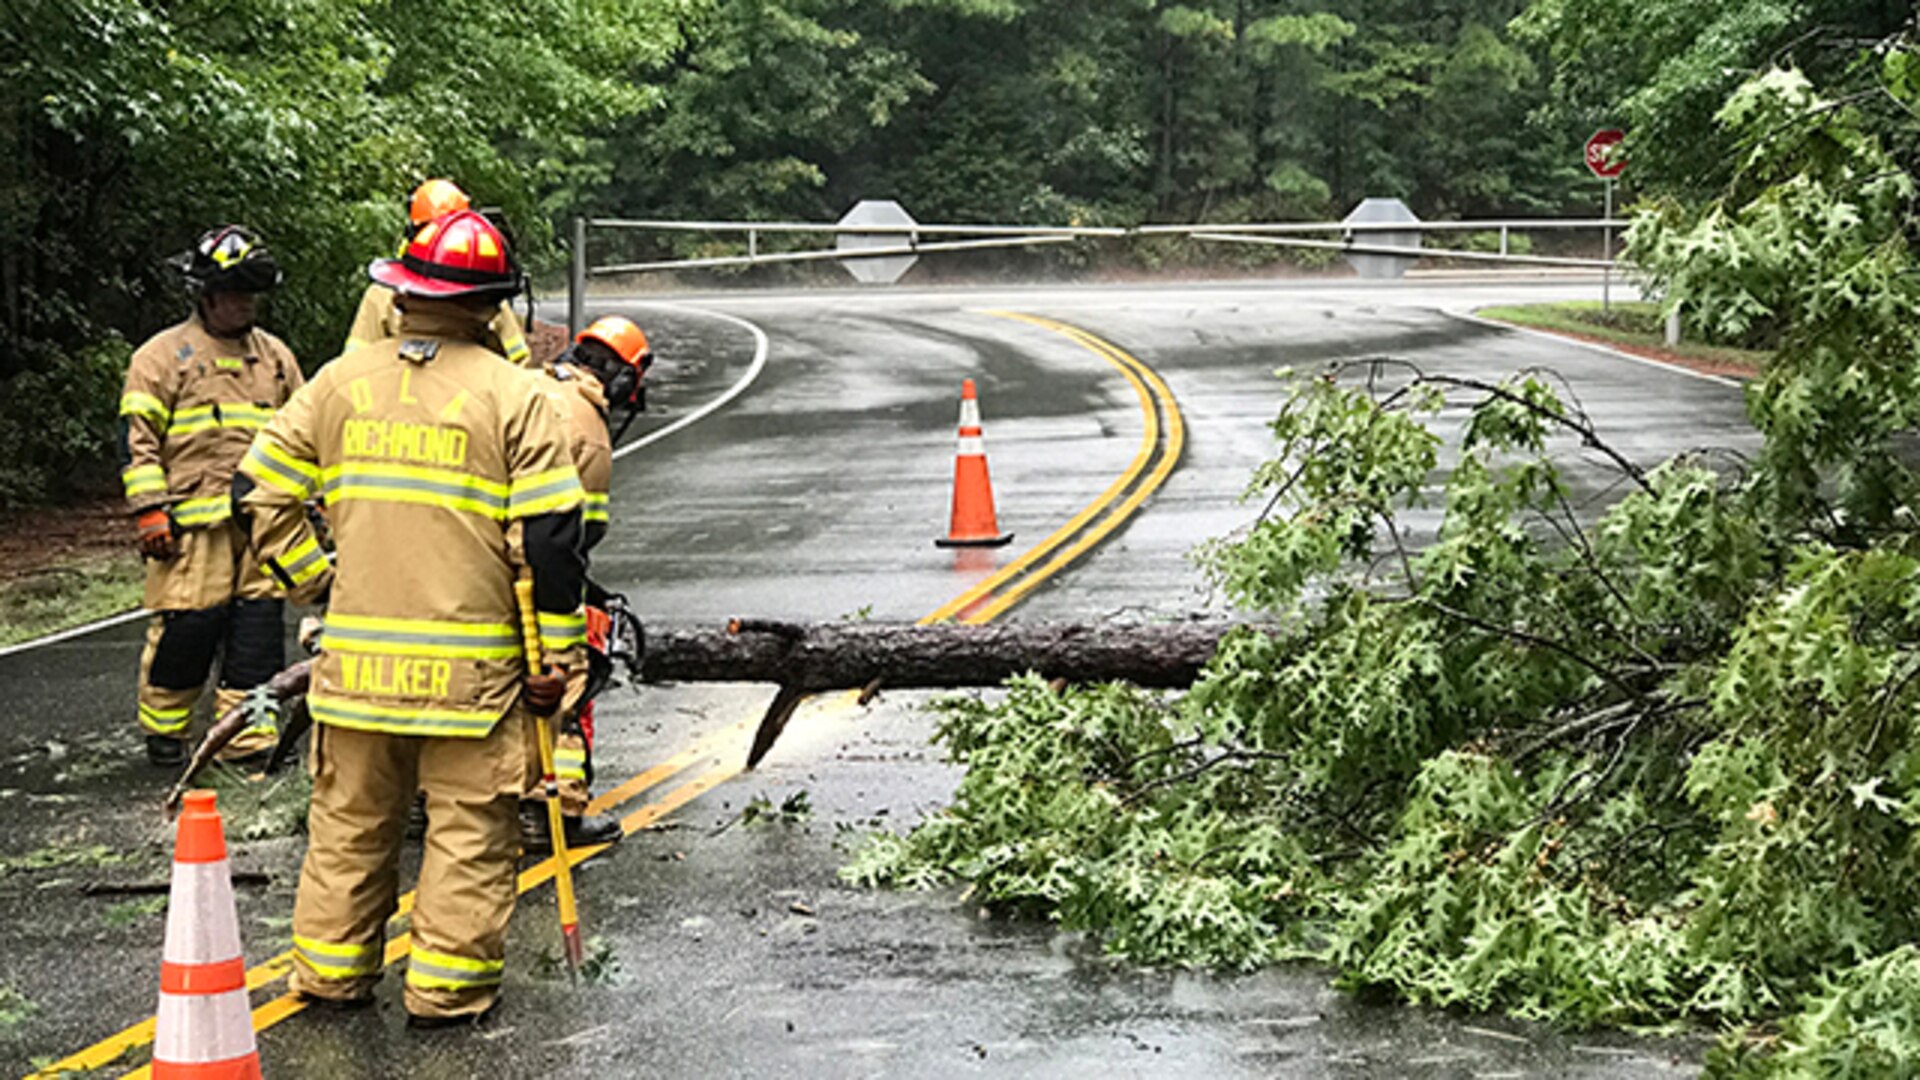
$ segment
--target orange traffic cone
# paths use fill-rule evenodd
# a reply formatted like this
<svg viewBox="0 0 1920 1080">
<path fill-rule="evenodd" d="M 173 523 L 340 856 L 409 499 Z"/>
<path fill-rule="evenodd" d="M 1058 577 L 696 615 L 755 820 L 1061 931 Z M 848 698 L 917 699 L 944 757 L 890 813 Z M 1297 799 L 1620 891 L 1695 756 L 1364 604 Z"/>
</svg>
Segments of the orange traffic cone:
<svg viewBox="0 0 1920 1080">
<path fill-rule="evenodd" d="M 151 1069 L 153 1080 L 260 1080 L 261 1070 L 251 1018 L 244 963 L 222 824 L 212 790 L 187 792 L 177 832 Z"/>
<path fill-rule="evenodd" d="M 1013 539 L 1013 533 L 1000 533 L 998 529 L 974 380 L 966 379 L 963 384 L 950 528 L 948 536 L 934 540 L 939 547 L 995 547 L 1005 545 Z"/>
</svg>

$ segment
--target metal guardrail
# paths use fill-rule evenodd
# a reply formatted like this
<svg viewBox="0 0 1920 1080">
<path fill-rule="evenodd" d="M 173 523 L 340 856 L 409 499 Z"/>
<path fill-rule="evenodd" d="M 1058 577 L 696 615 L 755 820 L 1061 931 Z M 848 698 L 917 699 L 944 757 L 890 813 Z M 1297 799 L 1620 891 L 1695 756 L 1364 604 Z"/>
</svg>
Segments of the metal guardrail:
<svg viewBox="0 0 1920 1080">
<path fill-rule="evenodd" d="M 1079 240 L 1181 235 L 1204 242 L 1290 247 L 1417 259 L 1430 258 L 1602 270 L 1609 278 L 1619 262 L 1611 257 L 1613 233 L 1631 223 L 1615 219 L 1499 219 L 1456 221 L 1297 222 L 1166 224 L 1119 227 L 950 224 L 860 224 L 766 221 L 575 218 L 573 228 L 568 321 L 576 334 L 583 324 L 586 280 L 590 277 L 681 269 L 702 269 L 914 256 L 918 254 L 1060 244 Z M 744 234 L 747 252 L 743 254 L 588 266 L 585 244 L 588 228 L 636 231 L 730 233 Z M 1513 232 L 1600 230 L 1607 258 L 1597 259 L 1512 253 Z M 759 246 L 762 234 L 903 237 L 902 243 L 849 250 L 827 249 L 762 253 Z M 1366 234 L 1457 233 L 1498 233 L 1497 251 L 1366 243 Z M 920 236 L 969 238 L 922 242 Z M 1314 238 L 1328 233 L 1338 239 Z"/>
</svg>

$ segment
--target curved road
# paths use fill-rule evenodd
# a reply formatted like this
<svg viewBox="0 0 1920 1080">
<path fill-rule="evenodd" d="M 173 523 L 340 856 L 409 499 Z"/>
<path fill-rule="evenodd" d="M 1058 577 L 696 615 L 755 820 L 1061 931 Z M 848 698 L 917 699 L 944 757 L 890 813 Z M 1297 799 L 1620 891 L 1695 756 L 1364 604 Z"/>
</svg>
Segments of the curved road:
<svg viewBox="0 0 1920 1080">
<path fill-rule="evenodd" d="M 1036 314 L 1113 342 L 1163 377 L 1187 423 L 1182 460 L 1131 520 L 1005 618 L 1171 617 L 1220 607 L 1186 556 L 1196 543 L 1246 524 L 1258 509 L 1237 502 L 1250 470 L 1267 455 L 1278 368 L 1387 353 L 1452 373 L 1495 377 L 1532 364 L 1558 370 L 1616 444 L 1643 463 L 1701 444 L 1752 446 L 1734 387 L 1572 345 L 1482 327 L 1441 312 L 1501 300 L 1591 293 L 1583 286 L 1364 286 L 1348 284 L 735 295 L 677 302 L 596 301 L 593 311 L 627 311 L 647 326 L 661 360 L 650 383 L 655 412 L 626 439 L 631 446 L 734 391 L 726 405 L 626 455 L 615 468 L 613 532 L 596 557 L 596 573 L 654 622 L 717 622 L 736 615 L 913 622 L 989 575 L 1101 495 L 1139 451 L 1145 416 L 1127 379 L 1073 335 L 1004 314 Z M 981 921 L 952 894 L 867 893 L 837 884 L 839 831 L 908 823 L 952 790 L 913 694 L 858 711 L 838 697 L 811 703 L 756 774 L 737 774 L 745 733 L 769 694 L 765 687 L 612 690 L 602 712 L 598 788 L 635 835 L 579 868 L 584 920 L 616 973 L 577 990 L 554 978 L 550 890 L 534 885 L 513 927 L 508 1005 L 482 1038 L 405 1033 L 390 979 L 378 1009 L 350 1016 L 291 1016 L 270 958 L 285 948 L 298 841 L 241 844 L 236 867 L 268 871 L 272 883 L 240 892 L 270 1071 L 324 1075 L 934 1075 L 1637 1075 L 1691 1071 L 1697 1047 L 1557 1038 L 1523 1025 L 1361 1005 L 1327 990 L 1321 972 L 1279 970 L 1237 979 L 1116 968 L 1083 943 L 1037 926 Z M 16 714 L 0 742 L 0 981 L 35 1005 L 21 1021 L 0 1021 L 0 1063 L 51 1062 L 116 1034 L 150 1013 L 162 919 L 136 899 L 83 895 L 85 883 L 164 878 L 167 840 L 152 805 L 165 782 L 137 762 L 128 706 L 139 627 L 124 626 L 0 660 Z M 960 380 L 978 380 L 1002 526 L 1019 539 L 996 553 L 942 551 L 930 542 L 944 531 Z M 805 791 L 814 816 L 799 826 L 737 824 L 746 801 Z M 93 1059 L 132 1046 L 115 1075 L 143 1056 L 137 1028 Z"/>
</svg>

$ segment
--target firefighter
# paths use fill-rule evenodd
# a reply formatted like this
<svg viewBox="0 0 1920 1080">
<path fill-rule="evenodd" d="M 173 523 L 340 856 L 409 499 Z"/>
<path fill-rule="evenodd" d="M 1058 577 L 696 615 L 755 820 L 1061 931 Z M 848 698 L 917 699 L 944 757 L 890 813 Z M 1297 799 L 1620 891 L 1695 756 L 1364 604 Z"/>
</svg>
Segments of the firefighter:
<svg viewBox="0 0 1920 1080">
<path fill-rule="evenodd" d="M 327 611 L 307 702 L 314 721 L 309 840 L 295 907 L 293 989 L 310 1000 L 347 1006 L 366 1003 L 383 966 L 384 926 L 397 907 L 400 844 L 415 791 L 424 793 L 428 815 L 403 995 L 411 1024 L 428 1028 L 476 1020 L 497 1001 L 515 889 L 518 799 L 539 767 L 531 717 L 558 708 L 571 670 L 584 664 L 582 493 L 559 416 L 531 370 L 505 364 L 481 342 L 497 307 L 523 287 L 503 234 L 479 214 L 460 210 L 419 229 L 401 257 L 373 261 L 368 276 L 397 295 L 402 334 L 347 353 L 325 366 L 254 441 L 234 488 L 261 554 L 291 573 L 312 540 L 302 501 L 321 491 L 335 544 L 334 567 L 293 594 L 299 601 L 326 599 Z M 549 672 L 525 671 L 513 583 L 524 570 L 532 575 Z"/>
<path fill-rule="evenodd" d="M 565 418 L 571 455 L 585 490 L 583 554 L 589 552 L 605 534 L 609 525 L 608 502 L 612 462 L 611 409 L 621 409 L 627 423 L 644 408 L 644 376 L 654 357 L 642 328 L 622 316 L 602 317 L 580 333 L 568 350 L 545 367 L 544 388 Z M 617 819 L 586 817 L 592 775 L 593 701 L 586 695 L 587 671 L 580 671 L 569 690 L 556 743 L 556 765 L 569 847 L 616 843 L 624 836 Z M 548 818 L 538 801 L 531 799 L 522 805 L 522 845 L 530 855 L 551 851 Z M 611 596 L 588 581 L 588 650 L 605 656 L 610 620 L 604 609 Z"/>
<path fill-rule="evenodd" d="M 344 351 L 351 351 L 367 344 L 399 336 L 401 318 L 395 307 L 393 292 L 376 284 L 368 287 L 363 295 L 344 346 Z M 409 199 L 407 239 L 431 221 L 449 214 L 471 209 L 470 197 L 458 186 L 446 179 L 429 179 L 418 186 Z M 508 301 L 502 300 L 491 319 L 485 344 L 514 364 L 526 364 L 531 354 L 521 324 Z M 401 247 L 404 253 L 408 240 L 403 240 Z"/>
<path fill-rule="evenodd" d="M 215 707 L 221 713 L 280 670 L 283 660 L 283 605 L 275 583 L 248 554 L 245 537 L 231 520 L 228 489 L 254 435 L 303 383 L 302 371 L 285 343 L 255 325 L 258 297 L 280 285 L 283 274 L 265 244 L 247 229 L 229 225 L 209 231 L 188 251 L 170 260 L 196 295 L 189 319 L 154 336 L 134 352 L 121 396 L 123 483 L 147 566 L 143 605 L 152 612 L 140 661 L 137 712 L 150 762 L 173 767 L 183 761 L 191 711 L 203 690 L 217 653 L 222 654 Z M 249 762 L 270 753 L 279 735 L 274 720 L 264 715 L 220 752 L 223 760 Z"/>
</svg>

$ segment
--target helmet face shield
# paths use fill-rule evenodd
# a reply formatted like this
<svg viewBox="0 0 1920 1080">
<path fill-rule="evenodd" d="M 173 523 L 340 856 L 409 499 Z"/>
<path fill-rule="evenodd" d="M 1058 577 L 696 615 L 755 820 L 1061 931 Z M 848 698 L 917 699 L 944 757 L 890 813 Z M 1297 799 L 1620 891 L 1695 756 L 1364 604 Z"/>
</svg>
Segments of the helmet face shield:
<svg viewBox="0 0 1920 1080">
<path fill-rule="evenodd" d="M 255 234 L 241 226 L 229 225 L 207 231 L 193 248 L 174 257 L 168 262 L 184 274 L 190 287 L 201 293 L 237 292 L 255 294 L 271 291 L 283 283 L 283 272 L 267 247 Z"/>
<path fill-rule="evenodd" d="M 636 411 L 644 411 L 644 385 L 636 369 L 623 365 L 605 383 L 605 394 L 610 405 L 617 405 Z"/>
</svg>

